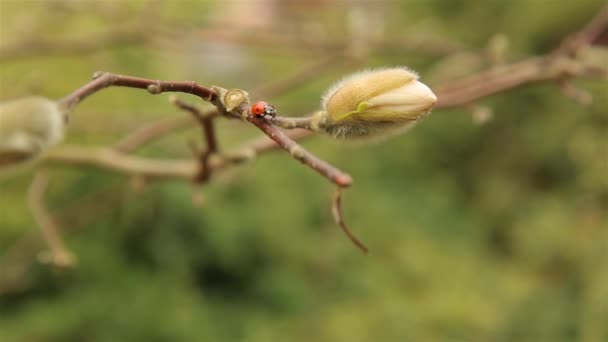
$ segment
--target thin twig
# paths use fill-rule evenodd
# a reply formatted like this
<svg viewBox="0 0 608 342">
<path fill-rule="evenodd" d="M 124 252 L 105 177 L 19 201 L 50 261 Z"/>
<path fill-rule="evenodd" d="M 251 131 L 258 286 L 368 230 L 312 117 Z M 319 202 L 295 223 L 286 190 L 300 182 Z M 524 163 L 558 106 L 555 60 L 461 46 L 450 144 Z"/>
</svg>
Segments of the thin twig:
<svg viewBox="0 0 608 342">
<path fill-rule="evenodd" d="M 342 190 L 339 186 L 335 191 L 332 206 L 332 213 L 335 221 L 347 236 L 363 253 L 367 254 L 369 251 L 363 242 L 356 237 L 345 222 L 342 209 L 342 203 L 341 196 Z"/>
<path fill-rule="evenodd" d="M 199 171 L 194 180 L 195 183 L 205 183 L 211 178 L 211 169 L 209 165 L 209 161 L 211 156 L 218 153 L 219 149 L 215 131 L 214 120 L 217 117 L 216 112 L 212 112 L 207 115 L 203 114 L 197 107 L 189 103 L 174 96 L 171 96 L 170 101 L 179 108 L 192 114 L 199 123 L 202 129 L 202 133 L 207 145 L 205 149 L 199 153 L 198 157 L 200 165 Z"/>
<path fill-rule="evenodd" d="M 29 188 L 27 195 L 27 202 L 36 222 L 39 227 L 51 253 L 50 259 L 50 263 L 55 266 L 61 268 L 70 267 L 75 263 L 73 255 L 67 249 L 60 235 L 56 224 L 53 218 L 48 211 L 44 202 L 44 197 L 49 181 L 48 174 L 44 171 L 39 171 L 35 176 Z"/>
</svg>

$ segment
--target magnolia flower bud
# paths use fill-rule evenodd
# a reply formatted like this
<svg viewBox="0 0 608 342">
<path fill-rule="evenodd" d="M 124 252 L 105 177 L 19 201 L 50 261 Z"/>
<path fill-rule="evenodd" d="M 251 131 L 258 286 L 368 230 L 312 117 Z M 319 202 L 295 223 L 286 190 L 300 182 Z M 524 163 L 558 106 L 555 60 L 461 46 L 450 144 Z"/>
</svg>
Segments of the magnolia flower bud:
<svg viewBox="0 0 608 342">
<path fill-rule="evenodd" d="M 47 149 L 62 140 L 67 122 L 67 113 L 54 101 L 41 97 L 25 97 L 0 104 L 0 168 L 35 158 Z"/>
<path fill-rule="evenodd" d="M 418 74 L 406 68 L 401 67 L 360 72 L 344 79 L 330 89 L 323 99 L 323 111 L 318 114 L 319 123 L 326 132 L 337 138 L 346 139 L 383 136 L 389 133 L 396 133 L 413 126 L 417 121 L 428 113 L 437 101 L 437 98 L 430 88 L 418 80 Z"/>
</svg>

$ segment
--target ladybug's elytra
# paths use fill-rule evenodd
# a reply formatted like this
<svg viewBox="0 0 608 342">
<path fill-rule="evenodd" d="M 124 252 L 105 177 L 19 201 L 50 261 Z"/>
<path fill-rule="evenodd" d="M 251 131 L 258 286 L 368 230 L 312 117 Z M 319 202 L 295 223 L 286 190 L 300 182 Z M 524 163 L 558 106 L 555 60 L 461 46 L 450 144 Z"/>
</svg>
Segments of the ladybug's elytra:
<svg viewBox="0 0 608 342">
<path fill-rule="evenodd" d="M 259 117 L 271 116 L 273 119 L 276 115 L 276 111 L 275 108 L 271 105 L 264 101 L 260 101 L 255 103 L 254 103 L 252 107 L 251 108 L 251 113 Z"/>
</svg>

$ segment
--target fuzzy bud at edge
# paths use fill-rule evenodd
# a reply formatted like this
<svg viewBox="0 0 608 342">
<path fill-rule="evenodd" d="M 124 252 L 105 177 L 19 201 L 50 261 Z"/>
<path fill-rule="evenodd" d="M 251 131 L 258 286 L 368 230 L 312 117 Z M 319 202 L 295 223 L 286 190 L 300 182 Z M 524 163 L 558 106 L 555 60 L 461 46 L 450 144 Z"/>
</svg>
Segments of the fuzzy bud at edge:
<svg viewBox="0 0 608 342">
<path fill-rule="evenodd" d="M 44 151 L 60 142 L 63 138 L 68 116 L 65 110 L 60 107 L 57 102 L 43 97 L 31 96 L 0 103 L 0 168 L 27 161 L 37 157 Z"/>
</svg>

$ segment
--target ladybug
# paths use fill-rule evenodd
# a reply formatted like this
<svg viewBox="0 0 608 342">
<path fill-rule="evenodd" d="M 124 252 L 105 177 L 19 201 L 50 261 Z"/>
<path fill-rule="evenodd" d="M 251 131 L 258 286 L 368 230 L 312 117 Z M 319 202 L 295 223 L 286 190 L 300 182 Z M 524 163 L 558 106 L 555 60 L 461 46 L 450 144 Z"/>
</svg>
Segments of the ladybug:
<svg viewBox="0 0 608 342">
<path fill-rule="evenodd" d="M 264 101 L 261 101 L 254 103 L 252 107 L 251 108 L 251 113 L 255 115 L 257 117 L 263 117 L 270 116 L 274 119 L 276 116 L 276 109 L 271 105 Z"/>
</svg>

